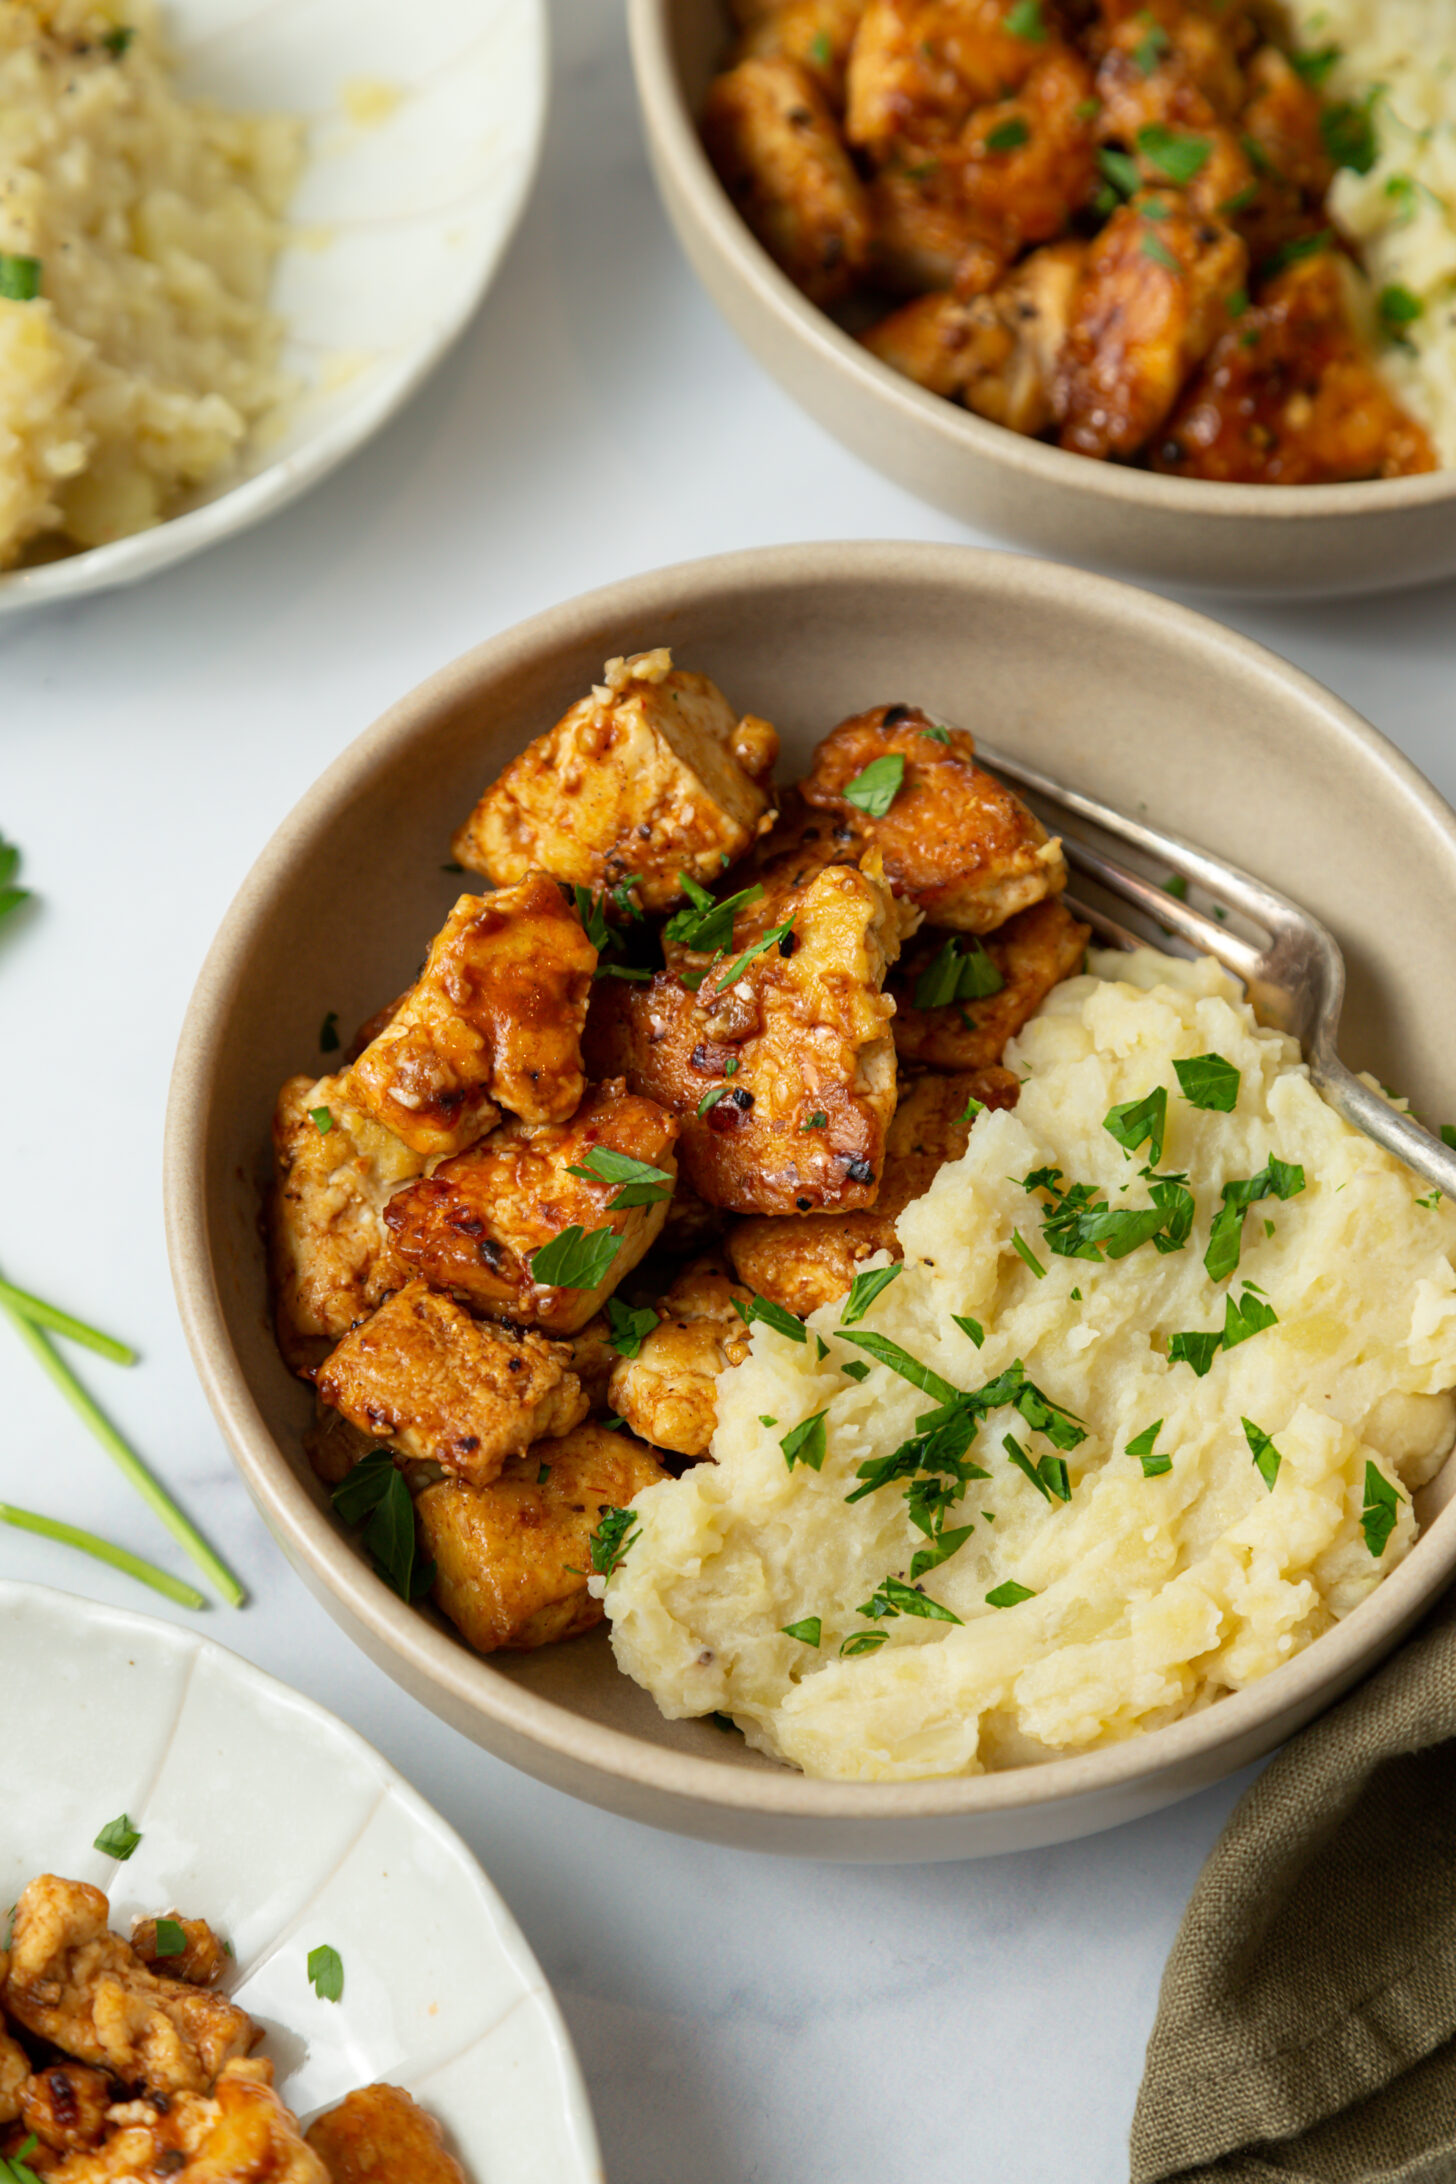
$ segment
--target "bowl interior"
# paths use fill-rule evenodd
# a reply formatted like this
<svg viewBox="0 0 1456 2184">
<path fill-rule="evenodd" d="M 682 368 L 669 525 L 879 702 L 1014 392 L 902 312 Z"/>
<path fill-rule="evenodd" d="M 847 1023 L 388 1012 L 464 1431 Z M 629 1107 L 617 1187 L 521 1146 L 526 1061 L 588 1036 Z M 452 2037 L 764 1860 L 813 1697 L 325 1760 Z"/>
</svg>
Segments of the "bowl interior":
<svg viewBox="0 0 1456 2184">
<path fill-rule="evenodd" d="M 616 1671 L 604 1634 L 533 1654 L 480 1660 L 365 1574 L 301 1453 L 312 1399 L 284 1368 L 272 1339 L 258 1216 L 273 1099 L 290 1072 L 326 1067 L 317 1039 L 326 1010 L 347 1030 L 407 983 L 464 880 L 444 869 L 451 830 L 503 764 L 597 679 L 607 656 L 664 643 L 721 684 L 736 707 L 766 714 L 783 735 L 786 779 L 839 718 L 880 701 L 911 700 L 1095 794 L 1184 834 L 1272 881 L 1330 923 L 1345 949 L 1350 981 L 1342 1051 L 1439 1119 L 1456 1075 L 1456 1018 L 1429 1003 L 1443 989 L 1456 917 L 1456 819 L 1410 765 L 1336 700 L 1262 651 L 1199 617 L 1107 581 L 1018 557 L 921 546 L 819 546 L 734 555 L 636 580 L 549 613 L 462 659 L 404 701 L 336 762 L 275 837 L 231 911 L 197 989 L 174 1084 L 169 1170 L 174 1263 L 196 1358 L 244 1469 L 288 1551 L 331 1590 L 370 1595 L 375 1658 L 411 1651 L 414 1688 L 449 1682 L 455 1719 L 506 1709 L 528 1737 L 543 1726 L 532 1700 L 553 1701 L 554 1736 L 590 1725 L 711 1762 L 715 1779 L 749 1768 L 815 1793 L 845 1786 L 802 1783 L 703 1722 L 666 1723 L 649 1697 Z M 1148 1766 L 1185 1729 L 1218 1740 L 1222 1723 L 1320 1680 L 1341 1653 L 1386 1639 L 1456 1559 L 1453 1512 L 1346 1624 L 1252 1691 L 1138 1743 Z M 1057 1771 L 1118 1759 L 1115 1751 L 1036 1770 L 1045 1796 Z M 1421 916 L 1410 915 L 1411 874 L 1421 874 Z M 972 1800 L 1001 1776 L 955 1786 Z"/>
</svg>

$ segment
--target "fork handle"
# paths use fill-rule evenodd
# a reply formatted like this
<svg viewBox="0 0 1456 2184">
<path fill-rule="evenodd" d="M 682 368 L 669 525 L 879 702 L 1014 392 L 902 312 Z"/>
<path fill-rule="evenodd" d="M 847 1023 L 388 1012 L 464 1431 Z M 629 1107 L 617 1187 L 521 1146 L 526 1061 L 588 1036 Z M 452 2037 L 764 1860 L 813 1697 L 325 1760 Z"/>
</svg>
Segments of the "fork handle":
<svg viewBox="0 0 1456 2184">
<path fill-rule="evenodd" d="M 1311 1079 L 1337 1113 L 1415 1171 L 1456 1202 L 1456 1153 L 1410 1116 L 1399 1111 L 1347 1067 L 1335 1054 L 1314 1052 L 1310 1058 Z"/>
</svg>

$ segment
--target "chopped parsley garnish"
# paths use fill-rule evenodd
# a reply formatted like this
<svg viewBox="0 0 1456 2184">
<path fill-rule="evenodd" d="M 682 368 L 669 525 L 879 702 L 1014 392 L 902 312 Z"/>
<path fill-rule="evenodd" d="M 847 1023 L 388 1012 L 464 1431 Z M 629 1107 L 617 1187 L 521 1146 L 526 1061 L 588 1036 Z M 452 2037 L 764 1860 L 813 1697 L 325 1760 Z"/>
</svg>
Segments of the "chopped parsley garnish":
<svg viewBox="0 0 1456 2184">
<path fill-rule="evenodd" d="M 822 30 L 815 33 L 809 44 L 808 50 L 811 61 L 819 68 L 828 68 L 832 60 L 832 48 L 827 34 Z"/>
<path fill-rule="evenodd" d="M 1030 127 L 1025 120 L 1019 117 L 1011 117 L 993 127 L 984 139 L 985 149 L 996 154 L 1008 153 L 1027 143 L 1031 135 Z"/>
<path fill-rule="evenodd" d="M 1351 169 L 1360 174 L 1368 173 L 1377 161 L 1378 149 L 1369 99 L 1357 104 L 1344 100 L 1327 106 L 1320 115 L 1320 129 L 1326 150 L 1335 166 Z"/>
<path fill-rule="evenodd" d="M 841 792 L 844 799 L 874 818 L 882 818 L 887 815 L 903 783 L 906 761 L 903 753 L 894 752 L 885 754 L 874 760 L 846 785 Z"/>
<path fill-rule="evenodd" d="M 549 1463 L 543 1462 L 539 1465 L 536 1480 L 537 1485 L 544 1485 L 550 1477 L 551 1467 Z"/>
<path fill-rule="evenodd" d="M 938 1567 L 956 1553 L 970 1537 L 974 1529 L 973 1523 L 950 1530 L 939 1529 L 934 1532 L 929 1545 L 916 1551 L 911 1563 L 910 1578 L 913 1583 L 928 1572 Z"/>
<path fill-rule="evenodd" d="M 1175 186 L 1184 187 L 1200 173 L 1210 157 L 1213 147 L 1210 139 L 1171 129 L 1162 124 L 1152 123 L 1137 129 L 1135 140 L 1139 151 L 1154 169 Z"/>
<path fill-rule="evenodd" d="M 922 1363 L 891 1338 L 872 1331 L 845 1333 L 844 1338 L 869 1352 L 872 1357 L 924 1392 L 934 1396 L 943 1404 L 953 1404 L 961 1399 L 959 1391 L 932 1369 Z"/>
<path fill-rule="evenodd" d="M 1161 1417 L 1151 1426 L 1145 1429 L 1126 1445 L 1126 1454 L 1139 1456 L 1144 1477 L 1164 1475 L 1172 1469 L 1172 1455 L 1155 1452 L 1155 1445 L 1163 1424 Z"/>
<path fill-rule="evenodd" d="M 843 1374 L 858 1383 L 868 1378 L 871 1368 L 868 1364 L 860 1360 L 849 1360 L 841 1363 L 840 1369 Z"/>
<path fill-rule="evenodd" d="M 1149 1147 L 1149 1161 L 1155 1168 L 1161 1159 L 1166 1128 L 1167 1093 L 1160 1085 L 1142 1098 L 1115 1105 L 1104 1118 L 1103 1127 L 1129 1156 L 1146 1142 Z"/>
<path fill-rule="evenodd" d="M 363 1540 L 378 1574 L 407 1603 L 423 1595 L 434 1581 L 435 1564 L 418 1564 L 415 1518 L 411 1494 L 388 1449 L 376 1448 L 363 1458 L 331 1495 L 332 1504 L 345 1524 L 364 1524 Z"/>
<path fill-rule="evenodd" d="M 1382 1555 L 1397 1521 L 1399 1507 L 1403 1498 L 1392 1482 L 1385 1477 L 1373 1462 L 1367 1460 L 1364 1481 L 1364 1505 L 1361 1518 L 1361 1529 L 1368 1551 L 1377 1559 Z"/>
<path fill-rule="evenodd" d="M 1137 160 L 1129 154 L 1105 147 L 1097 152 L 1097 164 L 1102 175 L 1122 197 L 1131 197 L 1140 186 L 1140 171 Z"/>
<path fill-rule="evenodd" d="M 1145 233 L 1140 239 L 1140 250 L 1143 255 L 1175 275 L 1181 276 L 1183 268 L 1177 256 L 1157 235 Z"/>
<path fill-rule="evenodd" d="M 811 1616 L 782 1627 L 782 1634 L 790 1637 L 807 1646 L 816 1648 L 820 1646 L 822 1638 L 822 1618 L 815 1616 Z"/>
<path fill-rule="evenodd" d="M 586 1232 L 578 1224 L 571 1224 L 534 1253 L 529 1262 L 533 1281 L 544 1286 L 590 1290 L 597 1288 L 606 1277 L 621 1247 L 623 1238 L 609 1228 Z"/>
<path fill-rule="evenodd" d="M 42 261 L 32 256 L 0 252 L 0 299 L 22 302 L 37 299 L 41 290 Z"/>
<path fill-rule="evenodd" d="M 986 1604 L 998 1609 L 1011 1607 L 1036 1596 L 1033 1590 L 1009 1579 L 985 1595 Z"/>
<path fill-rule="evenodd" d="M 720 993 L 733 984 L 749 963 L 783 941 L 792 931 L 794 920 L 793 915 L 781 925 L 771 928 L 739 956 L 735 962 L 717 980 L 713 991 Z"/>
<path fill-rule="evenodd" d="M 607 1505 L 600 1509 L 597 1525 L 589 1539 L 591 1567 L 594 1573 L 609 1577 L 615 1572 L 633 1541 L 640 1520 L 632 1509 Z"/>
<path fill-rule="evenodd" d="M 711 954 L 731 946 L 734 918 L 739 911 L 762 898 L 764 890 L 758 883 L 718 902 L 686 872 L 678 872 L 679 883 L 689 898 L 690 907 L 680 911 L 666 922 L 664 939 L 696 952 Z"/>
<path fill-rule="evenodd" d="M 318 1998 L 333 2003 L 338 2003 L 342 1997 L 344 1981 L 342 1960 L 338 1951 L 329 1945 L 320 1945 L 310 1952 L 307 1961 L 307 1976 Z"/>
<path fill-rule="evenodd" d="M 1264 277 L 1269 277 L 1291 264 L 1319 254 L 1332 246 L 1334 233 L 1327 228 L 1319 231 L 1290 239 L 1271 252 L 1260 269 Z"/>
<path fill-rule="evenodd" d="M 1039 0 L 1016 0 L 1003 19 L 1003 28 L 1010 34 L 1034 43 L 1046 42 L 1048 35 Z"/>
<path fill-rule="evenodd" d="M 30 890 L 11 884 L 19 867 L 21 853 L 16 845 L 8 843 L 0 835 L 0 918 L 5 917 L 30 898 Z"/>
<path fill-rule="evenodd" d="M 913 997 L 916 1008 L 927 1009 L 987 998 L 1004 989 L 1004 979 L 996 964 L 978 940 L 963 941 L 959 936 L 951 936 L 916 980 Z"/>
<path fill-rule="evenodd" d="M 969 1095 L 965 1108 L 957 1119 L 960 1122 L 973 1122 L 985 1109 L 985 1104 L 973 1095 Z"/>
<path fill-rule="evenodd" d="M 39 2140 L 33 2131 L 24 2140 L 14 2154 L 7 2158 L 0 2155 L 0 2179 L 5 2184 L 41 2184 L 38 2175 L 29 2165 L 29 2157 L 38 2150 Z"/>
<path fill-rule="evenodd" d="M 1225 308 L 1229 316 L 1235 318 L 1242 316 L 1249 309 L 1250 299 L 1247 289 L 1240 288 L 1229 295 L 1225 300 Z M 1227 912 L 1220 906 L 1215 906 L 1215 914 L 1226 920 Z"/>
<path fill-rule="evenodd" d="M 127 1814 L 123 1814 L 108 1822 L 95 1839 L 93 1847 L 104 1855 L 122 1862 L 128 1861 L 142 1840 L 141 1832 L 132 1825 Z"/>
<path fill-rule="evenodd" d="M 341 1045 L 337 1027 L 339 1019 L 337 1011 L 331 1010 L 326 1013 L 321 1025 L 318 1040 L 320 1050 L 327 1053 L 337 1051 Z"/>
<path fill-rule="evenodd" d="M 949 746 L 951 739 L 951 730 L 943 724 L 936 723 L 931 726 L 918 731 L 925 739 L 934 741 L 944 746 Z"/>
<path fill-rule="evenodd" d="M 973 1317 L 953 1314 L 952 1321 L 967 1337 L 973 1344 L 979 1350 L 984 1344 L 984 1330 L 980 1322 Z"/>
<path fill-rule="evenodd" d="M 1208 1111 L 1232 1112 L 1236 1105 L 1240 1083 L 1240 1071 L 1224 1058 L 1213 1052 L 1186 1060 L 1175 1060 L 1174 1067 L 1184 1099 L 1195 1108 Z"/>
<path fill-rule="evenodd" d="M 1062 1185 L 1060 1169 L 1042 1168 L 1022 1179 L 1025 1190 L 1044 1190 L 1053 1202 L 1043 1216 L 1043 1238 L 1054 1255 L 1095 1261 L 1120 1259 L 1149 1240 L 1161 1254 L 1183 1249 L 1193 1228 L 1194 1200 L 1183 1175 L 1160 1175 L 1148 1166 L 1139 1171 L 1149 1183 L 1151 1204 L 1143 1208 L 1111 1207 L 1097 1187 L 1083 1184 Z M 1134 1121 L 1128 1127 L 1133 1130 L 1142 1126 Z"/>
<path fill-rule="evenodd" d="M 1304 52 L 1293 52 L 1288 55 L 1291 65 L 1310 86 L 1317 89 L 1322 85 L 1341 56 L 1343 49 L 1336 43 L 1328 43 L 1317 48 Z"/>
<path fill-rule="evenodd" d="M 1260 194 L 1258 182 L 1250 182 L 1221 201 L 1216 209 L 1221 216 L 1227 218 L 1246 210 L 1256 202 Z M 1221 918 L 1226 918 L 1227 912 L 1216 906 L 1215 914 Z M 1247 308 L 1247 297 L 1244 291 L 1238 291 L 1237 294 L 1245 298 L 1241 308 Z M 1230 299 L 1229 307 L 1232 315 L 1242 315 L 1232 311 L 1233 299 Z"/>
<path fill-rule="evenodd" d="M 1003 1435 L 1003 1446 L 1012 1463 L 1049 1503 L 1055 1498 L 1065 1503 L 1071 1500 L 1071 1487 L 1065 1459 L 1045 1454 L 1039 1461 L 1033 1459 L 1012 1434 Z"/>
<path fill-rule="evenodd" d="M 628 1306 L 614 1295 L 607 1299 L 610 1346 L 624 1359 L 633 1359 L 639 1355 L 644 1341 L 659 1324 L 659 1314 L 650 1307 L 634 1308 Z"/>
<path fill-rule="evenodd" d="M 695 1112 L 699 1118 L 703 1117 L 727 1095 L 731 1089 L 730 1085 L 724 1084 L 709 1089 L 699 1102 Z"/>
<path fill-rule="evenodd" d="M 600 952 L 608 946 L 612 938 L 605 914 L 605 894 L 594 895 L 582 885 L 576 883 L 572 890 L 575 906 L 589 942 Z"/>
<path fill-rule="evenodd" d="M 853 1657 L 877 1651 L 887 1642 L 887 1633 L 870 1631 L 851 1635 L 842 1642 L 839 1651 L 842 1657 Z"/>
<path fill-rule="evenodd" d="M 1456 1126 L 1445 1124 L 1439 1126 L 1439 1135 L 1442 1143 L 1452 1149 L 1456 1149 Z"/>
<path fill-rule="evenodd" d="M 614 962 L 600 963 L 592 976 L 596 979 L 613 978 L 628 982 L 649 982 L 654 974 L 650 968 Z"/>
<path fill-rule="evenodd" d="M 1255 1465 L 1269 1490 L 1273 1491 L 1279 1474 L 1282 1458 L 1271 1436 L 1245 1416 L 1241 1422 Z"/>
<path fill-rule="evenodd" d="M 1172 1467 L 1172 1457 L 1168 1454 L 1148 1452 L 1140 1457 L 1142 1470 L 1145 1477 L 1159 1476 L 1169 1473 Z"/>
<path fill-rule="evenodd" d="M 1011 1240 L 1014 1249 L 1036 1278 L 1045 1279 L 1046 1269 L 1018 1230 L 1013 1229 Z"/>
<path fill-rule="evenodd" d="M 1416 1206 L 1424 1210 L 1434 1210 L 1441 1202 L 1442 1193 L 1437 1189 L 1433 1189 L 1428 1195 L 1418 1197 L 1415 1201 Z"/>
<path fill-rule="evenodd" d="M 1424 304 L 1405 284 L 1391 283 L 1382 287 L 1378 294 L 1377 307 L 1383 326 L 1394 335 L 1423 316 Z"/>
<path fill-rule="evenodd" d="M 1208 1331 L 1181 1331 L 1170 1336 L 1166 1355 L 1169 1363 L 1187 1362 L 1198 1377 L 1207 1376 L 1215 1357 L 1223 1346 L 1223 1337 L 1220 1330 Z"/>
<path fill-rule="evenodd" d="M 735 1310 L 745 1325 L 751 1328 L 755 1320 L 764 1323 L 786 1338 L 802 1344 L 807 1344 L 807 1334 L 803 1323 L 785 1308 L 755 1292 L 746 1306 L 735 1296 L 732 1301 Z"/>
<path fill-rule="evenodd" d="M 100 41 L 103 47 L 115 58 L 119 58 L 125 54 L 135 37 L 135 30 L 129 26 L 117 26 L 104 33 Z"/>
<path fill-rule="evenodd" d="M 1222 1348 L 1227 1351 L 1277 1323 L 1277 1314 L 1251 1286 L 1247 1286 L 1236 1304 L 1231 1292 L 1225 1298 L 1225 1324 L 1222 1336 Z"/>
<path fill-rule="evenodd" d="M 158 1917 L 155 1921 L 154 1955 L 160 1959 L 180 1956 L 185 1953 L 188 1945 L 186 1932 L 178 1921 L 165 1917 Z"/>
<path fill-rule="evenodd" d="M 871 1304 L 903 1271 L 903 1265 L 895 1264 L 890 1266 L 860 1273 L 855 1276 L 845 1299 L 839 1324 L 841 1328 L 854 1324 L 863 1319 Z"/>
<path fill-rule="evenodd" d="M 566 1172 L 589 1181 L 620 1184 L 621 1188 L 609 1202 L 607 1211 L 650 1205 L 672 1197 L 674 1185 L 673 1177 L 666 1172 L 605 1145 L 592 1146 L 583 1163 L 570 1165 Z"/>
<path fill-rule="evenodd" d="M 827 1114 L 824 1110 L 814 1110 L 800 1127 L 799 1134 L 805 1134 L 811 1131 L 826 1128 L 828 1119 Z"/>
<path fill-rule="evenodd" d="M 1251 1178 L 1225 1183 L 1222 1192 L 1222 1203 L 1211 1224 L 1210 1239 L 1203 1260 L 1211 1281 L 1223 1280 L 1237 1270 L 1241 1252 L 1242 1227 L 1245 1214 L 1253 1204 L 1272 1195 L 1285 1201 L 1304 1191 L 1306 1180 L 1303 1165 L 1285 1162 L 1271 1155 L 1264 1168 Z"/>
<path fill-rule="evenodd" d="M 320 1135 L 327 1135 L 335 1126 L 331 1110 L 325 1105 L 309 1111 L 309 1117 Z"/>
<path fill-rule="evenodd" d="M 894 1619 L 902 1614 L 959 1625 L 963 1620 L 946 1606 L 929 1598 L 913 1586 L 893 1576 L 887 1576 L 872 1595 L 856 1612 L 872 1620 Z"/>
<path fill-rule="evenodd" d="M 780 1444 L 788 1470 L 793 1471 L 796 1461 L 817 1472 L 822 1469 L 826 1453 L 826 1412 L 820 1411 L 799 1423 L 781 1438 Z"/>
</svg>

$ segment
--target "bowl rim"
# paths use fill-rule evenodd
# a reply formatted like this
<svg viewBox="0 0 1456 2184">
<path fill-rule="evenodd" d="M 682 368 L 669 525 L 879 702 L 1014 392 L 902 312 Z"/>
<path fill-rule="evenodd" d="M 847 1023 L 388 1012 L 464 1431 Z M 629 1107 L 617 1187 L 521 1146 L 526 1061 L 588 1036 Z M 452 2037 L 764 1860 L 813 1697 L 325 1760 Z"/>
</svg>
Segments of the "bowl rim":
<svg viewBox="0 0 1456 2184">
<path fill-rule="evenodd" d="M 826 366 L 835 370 L 865 398 L 895 408 L 908 426 L 933 432 L 948 449 L 973 454 L 1048 486 L 1063 486 L 1110 502 L 1167 516 L 1245 521 L 1257 515 L 1293 524 L 1423 508 L 1456 499 L 1456 466 L 1405 477 L 1323 485 L 1289 486 L 1184 479 L 1085 456 L 1011 431 L 924 389 L 873 355 L 800 291 L 767 252 L 732 205 L 706 155 L 673 60 L 668 31 L 669 12 L 679 0 L 628 0 L 630 49 L 648 143 L 736 282 Z"/>
<path fill-rule="evenodd" d="M 1177 637 L 1189 661 L 1229 661 L 1320 720 L 1326 735 L 1385 772 L 1448 847 L 1456 878 L 1456 813 L 1391 741 L 1326 688 L 1255 642 L 1193 610 L 1112 578 L 1000 549 L 912 542 L 836 541 L 733 551 L 641 573 L 543 610 L 459 655 L 406 694 L 338 755 L 278 827 L 238 889 L 204 961 L 183 1020 L 168 1097 L 163 1156 L 164 1220 L 179 1317 L 206 1397 L 255 1502 L 288 1556 L 366 1633 L 376 1660 L 388 1656 L 450 1703 L 448 1717 L 485 1716 L 505 1740 L 538 1746 L 559 1762 L 676 1803 L 797 1821 L 971 1818 L 1104 1794 L 1209 1760 L 1220 1748 L 1257 1738 L 1278 1715 L 1318 1711 L 1323 1691 L 1352 1683 L 1438 1595 L 1456 1571 L 1456 1498 L 1435 1516 L 1404 1560 L 1343 1620 L 1259 1681 L 1175 1722 L 1114 1744 L 1032 1766 L 976 1775 L 877 1783 L 810 1778 L 787 1767 L 752 1768 L 646 1741 L 525 1688 L 404 1603 L 369 1570 L 310 1492 L 265 1424 L 230 1341 L 211 1249 L 206 1207 L 206 1147 L 226 1025 L 275 892 L 369 784 L 380 763 L 428 738 L 432 725 L 487 679 L 507 682 L 546 648 L 562 649 L 605 624 L 671 626 L 675 608 L 781 589 L 889 577 L 959 585 L 991 609 L 1004 597 L 1054 613 L 1076 606 L 1128 630 Z"/>
<path fill-rule="evenodd" d="M 31 567 L 0 571 L 0 614 L 71 600 L 138 581 L 248 529 L 288 505 L 346 461 L 380 431 L 442 363 L 476 313 L 520 225 L 541 164 L 549 102 L 550 50 L 546 0 L 514 0 L 528 41 L 521 83 L 524 156 L 501 190 L 498 231 L 454 303 L 412 353 L 381 374 L 359 404 L 294 449 L 196 507 L 123 538 Z"/>
</svg>

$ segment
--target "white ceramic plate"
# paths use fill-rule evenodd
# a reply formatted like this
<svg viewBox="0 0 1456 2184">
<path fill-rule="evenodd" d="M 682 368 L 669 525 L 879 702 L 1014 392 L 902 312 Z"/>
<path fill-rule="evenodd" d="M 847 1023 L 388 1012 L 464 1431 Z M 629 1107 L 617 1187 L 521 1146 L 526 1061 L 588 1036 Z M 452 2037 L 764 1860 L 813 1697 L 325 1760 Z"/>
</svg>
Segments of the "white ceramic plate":
<svg viewBox="0 0 1456 2184">
<path fill-rule="evenodd" d="M 215 543 L 279 508 L 340 463 L 388 420 L 441 358 L 478 305 L 524 207 L 538 154 L 548 94 L 545 0 L 170 0 L 164 10 L 185 91 L 228 106 L 302 114 L 310 120 L 308 162 L 289 212 L 300 239 L 280 256 L 272 299 L 290 326 L 282 365 L 305 386 L 278 433 L 246 451 L 241 470 L 168 522 L 116 543 L 0 577 L 0 612 L 128 583 Z M 378 121 L 351 124 L 343 108 L 344 87 L 356 79 L 399 93 L 394 110 Z"/>
<path fill-rule="evenodd" d="M 265 2027 L 282 2094 L 305 2120 L 355 2087 L 381 2078 L 406 2085 L 445 2126 L 476 2184 L 601 2184 L 600 2161 L 585 2090 L 557 2007 L 514 1921 L 461 1840 L 365 1742 L 325 1711 L 215 1644 L 182 1629 L 35 1586 L 0 1583 L 0 1739 L 10 1793 L 0 1804 L 0 1907 L 44 1869 L 105 1889 L 120 1931 L 138 1914 L 175 1907 L 210 1920 L 231 1941 L 239 1969 L 228 1990 Z M 341 1953 L 346 1986 L 339 2005 L 317 2000 L 305 1973 L 309 1950 L 327 1942 Z M 94 1850 L 97 1832 L 124 1811 L 143 1836 L 124 1865 Z"/>
</svg>

